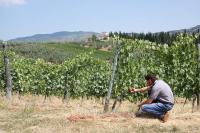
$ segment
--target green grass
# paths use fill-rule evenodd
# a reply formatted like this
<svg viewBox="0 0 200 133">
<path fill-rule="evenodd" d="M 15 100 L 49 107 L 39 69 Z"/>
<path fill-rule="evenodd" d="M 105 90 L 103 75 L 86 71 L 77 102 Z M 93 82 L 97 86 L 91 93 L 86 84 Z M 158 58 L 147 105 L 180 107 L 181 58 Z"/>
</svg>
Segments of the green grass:
<svg viewBox="0 0 200 133">
<path fill-rule="evenodd" d="M 68 44 L 69 43 L 65 44 L 48 44 L 44 45 L 47 47 L 56 48 L 58 50 L 60 50 L 66 52 L 71 52 L 77 55 L 85 53 L 88 53 L 94 51 L 94 54 L 93 52 L 92 57 L 98 58 L 102 60 L 110 60 L 114 59 L 114 53 L 112 52 L 108 52 L 104 51 L 96 50 L 89 48 L 73 44 Z"/>
<path fill-rule="evenodd" d="M 82 46 L 80 45 L 88 45 L 90 44 L 81 43 L 83 42 L 59 43 L 16 43 L 10 42 L 8 46 L 8 49 L 14 52 L 21 57 L 32 59 L 30 60 L 34 62 L 39 58 L 44 59 L 45 62 L 48 62 L 61 63 L 65 61 L 69 58 L 74 58 L 78 55 L 80 54 L 87 53 L 94 51 L 93 54 L 91 54 L 92 57 L 100 59 L 106 61 L 112 62 L 114 58 L 114 53 L 116 52 L 112 52 L 102 51 L 98 50 Z M 102 44 L 92 44 L 89 45 L 101 45 Z"/>
</svg>

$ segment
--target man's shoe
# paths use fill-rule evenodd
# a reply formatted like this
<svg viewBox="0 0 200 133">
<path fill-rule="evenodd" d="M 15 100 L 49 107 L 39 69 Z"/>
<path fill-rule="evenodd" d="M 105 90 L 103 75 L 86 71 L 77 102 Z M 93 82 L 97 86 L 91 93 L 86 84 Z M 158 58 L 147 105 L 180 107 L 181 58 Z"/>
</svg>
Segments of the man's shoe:
<svg viewBox="0 0 200 133">
<path fill-rule="evenodd" d="M 169 113 L 167 111 L 166 113 L 162 118 L 163 122 L 166 122 L 169 116 Z"/>
</svg>

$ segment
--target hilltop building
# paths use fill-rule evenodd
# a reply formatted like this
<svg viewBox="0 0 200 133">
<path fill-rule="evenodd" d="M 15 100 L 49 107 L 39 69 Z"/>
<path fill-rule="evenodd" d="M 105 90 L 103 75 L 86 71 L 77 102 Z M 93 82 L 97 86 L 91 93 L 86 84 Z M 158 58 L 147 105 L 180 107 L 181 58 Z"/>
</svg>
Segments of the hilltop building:
<svg viewBox="0 0 200 133">
<path fill-rule="evenodd" d="M 98 39 L 101 41 L 108 41 L 109 39 L 109 34 L 106 32 L 102 32 L 102 34 L 98 36 Z"/>
</svg>

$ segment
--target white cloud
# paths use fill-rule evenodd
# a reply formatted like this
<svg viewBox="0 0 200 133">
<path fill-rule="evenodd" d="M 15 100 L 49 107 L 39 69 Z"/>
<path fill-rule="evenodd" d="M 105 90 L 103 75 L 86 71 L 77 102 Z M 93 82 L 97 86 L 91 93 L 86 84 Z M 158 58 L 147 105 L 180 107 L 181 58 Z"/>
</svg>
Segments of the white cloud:
<svg viewBox="0 0 200 133">
<path fill-rule="evenodd" d="M 26 3 L 26 0 L 0 0 L 0 7 L 1 5 L 4 6 L 9 7 L 15 5 L 22 5 Z"/>
</svg>

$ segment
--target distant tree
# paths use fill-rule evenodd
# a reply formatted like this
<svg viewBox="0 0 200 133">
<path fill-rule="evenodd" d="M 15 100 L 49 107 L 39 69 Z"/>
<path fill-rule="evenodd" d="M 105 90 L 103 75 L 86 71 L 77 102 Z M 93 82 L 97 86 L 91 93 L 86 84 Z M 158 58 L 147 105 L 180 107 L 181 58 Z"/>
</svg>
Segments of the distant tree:
<svg viewBox="0 0 200 133">
<path fill-rule="evenodd" d="M 172 42 L 176 40 L 176 33 L 174 34 L 172 34 L 171 40 Z"/>
<path fill-rule="evenodd" d="M 109 37 L 114 37 L 114 35 L 111 31 L 109 34 Z"/>
<path fill-rule="evenodd" d="M 121 39 L 122 35 L 121 31 L 119 31 L 119 32 L 119 36 Z"/>
<path fill-rule="evenodd" d="M 139 38 L 140 39 L 142 40 L 145 39 L 145 35 L 142 31 L 142 33 L 140 33 Z"/>
<path fill-rule="evenodd" d="M 108 40 L 108 37 L 106 36 L 102 39 L 104 40 Z"/>
<path fill-rule="evenodd" d="M 129 37 L 128 33 L 123 32 L 121 35 L 122 38 L 129 39 Z"/>
<path fill-rule="evenodd" d="M 94 33 L 92 36 L 92 41 L 96 41 L 97 39 L 97 37 Z"/>
<path fill-rule="evenodd" d="M 132 31 L 131 35 L 131 39 L 135 40 L 134 37 L 134 33 Z"/>
<path fill-rule="evenodd" d="M 159 36 L 160 40 L 160 41 L 163 45 L 165 42 L 165 33 L 164 32 L 160 32 Z"/>
<path fill-rule="evenodd" d="M 150 32 L 148 32 L 145 36 L 145 40 L 147 40 L 152 41 L 153 39 L 152 33 Z"/>
<path fill-rule="evenodd" d="M 144 38 L 145 40 L 149 40 L 149 35 L 147 34 L 145 34 Z"/>
<path fill-rule="evenodd" d="M 187 32 L 185 28 L 183 35 L 183 37 L 185 37 Z"/>
<path fill-rule="evenodd" d="M 199 34 L 197 43 L 200 44 L 200 36 Z"/>
<path fill-rule="evenodd" d="M 178 35 L 177 31 L 175 34 L 175 41 Z"/>
<path fill-rule="evenodd" d="M 92 40 L 92 38 L 88 38 L 88 42 L 91 42 Z"/>
<path fill-rule="evenodd" d="M 195 32 L 192 33 L 193 37 L 195 37 Z"/>
<path fill-rule="evenodd" d="M 114 35 L 118 36 L 119 35 L 118 32 L 114 32 Z"/>
<path fill-rule="evenodd" d="M 133 40 L 138 39 L 138 37 L 136 33 L 134 33 L 133 36 Z"/>
<path fill-rule="evenodd" d="M 200 34 L 198 34 L 198 37 L 196 39 L 196 44 L 200 44 Z M 198 33 L 200 33 L 200 32 L 198 28 Z"/>
<path fill-rule="evenodd" d="M 170 33 L 168 32 L 166 33 L 165 34 L 165 39 L 166 39 L 165 43 L 167 43 L 170 47 L 172 43 Z"/>
</svg>

